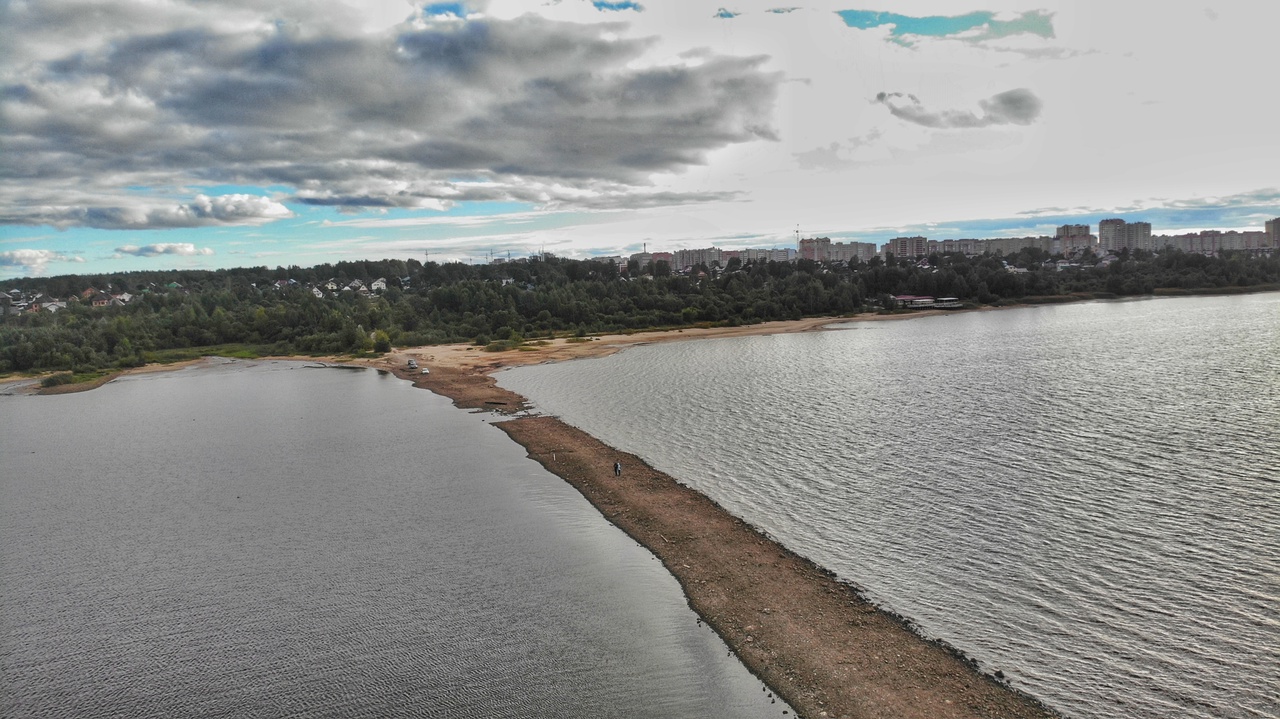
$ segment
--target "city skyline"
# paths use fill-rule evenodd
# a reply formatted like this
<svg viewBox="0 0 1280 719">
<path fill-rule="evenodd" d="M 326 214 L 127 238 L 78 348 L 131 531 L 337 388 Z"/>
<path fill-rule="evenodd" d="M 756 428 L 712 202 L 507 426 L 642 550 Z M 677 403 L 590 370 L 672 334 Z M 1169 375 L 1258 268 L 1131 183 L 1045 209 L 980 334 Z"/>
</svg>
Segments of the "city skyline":
<svg viewBox="0 0 1280 719">
<path fill-rule="evenodd" d="M 1169 4 L 1154 11 L 1102 3 L 905 1 L 887 13 L 879 3 L 614 3 L 565 0 L 529 10 L 524 3 L 280 3 L 270 13 L 172 0 L 158 4 L 9 4 L 0 10 L 5 91 L 0 100 L 0 276 L 102 273 L 180 267 L 272 266 L 383 258 L 462 259 L 545 250 L 573 258 L 716 245 L 726 249 L 794 246 L 796 235 L 881 244 L 903 235 L 948 238 L 1050 235 L 1060 226 L 1120 218 L 1169 234 L 1208 229 L 1259 230 L 1280 212 L 1274 169 L 1280 146 L 1272 127 L 1277 102 L 1254 77 L 1265 66 L 1279 9 L 1259 3 Z"/>
</svg>

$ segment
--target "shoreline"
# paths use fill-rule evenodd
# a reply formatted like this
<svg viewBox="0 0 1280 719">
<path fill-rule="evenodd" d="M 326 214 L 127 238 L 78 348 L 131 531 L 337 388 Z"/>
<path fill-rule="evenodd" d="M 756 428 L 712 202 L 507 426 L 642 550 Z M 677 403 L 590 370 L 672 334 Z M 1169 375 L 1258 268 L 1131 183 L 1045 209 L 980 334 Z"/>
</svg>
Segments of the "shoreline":
<svg viewBox="0 0 1280 719">
<path fill-rule="evenodd" d="M 908 621 L 870 603 L 853 586 L 836 580 L 831 572 L 787 549 L 706 497 L 632 455 L 609 446 L 554 417 L 527 416 L 528 399 L 497 386 L 495 373 L 510 367 L 610 355 L 631 346 L 689 340 L 827 331 L 835 324 L 903 320 L 958 312 L 953 310 L 926 310 L 912 313 L 813 318 L 733 327 L 693 328 L 554 340 L 501 352 L 460 344 L 402 349 L 377 358 L 265 357 L 247 361 L 298 360 L 336 366 L 376 368 L 446 397 L 460 408 L 495 412 L 509 417 L 495 424 L 545 468 L 574 486 L 604 517 L 655 555 L 680 585 L 690 607 L 766 685 L 803 717 L 958 719 L 983 717 L 1044 718 L 1057 716 L 1034 699 L 979 671 L 974 662 L 952 647 L 914 634 Z M 183 369 L 209 360 L 205 358 L 127 370 L 96 382 L 65 386 L 62 392 L 94 389 L 121 375 Z M 430 370 L 429 375 L 405 367 L 411 357 Z M 623 462 L 623 476 L 613 477 L 613 462 Z M 991 307 L 961 312 L 1008 309 Z"/>
<path fill-rule="evenodd" d="M 911 314 L 820 318 L 735 327 L 604 336 L 589 342 L 555 341 L 526 350 L 491 353 L 464 344 L 400 350 L 378 360 L 357 363 L 383 370 L 450 399 L 459 408 L 493 411 L 510 417 L 494 424 L 527 450 L 529 457 L 576 488 L 608 520 L 655 555 L 679 583 L 692 610 L 718 634 L 747 667 L 802 717 L 884 718 L 1051 717 L 1058 716 L 1031 697 L 978 670 L 976 664 L 954 648 L 915 634 L 908 621 L 869 602 L 852 585 L 836 580 L 832 573 L 776 542 L 696 490 L 554 417 L 526 415 L 527 398 L 497 386 L 494 373 L 508 367 L 608 355 L 636 345 L 695 339 L 822 331 L 844 322 L 897 320 L 948 313 L 939 310 Z M 412 357 L 431 370 L 427 376 L 404 366 Z M 623 463 L 623 476 L 614 477 L 613 462 Z"/>
</svg>

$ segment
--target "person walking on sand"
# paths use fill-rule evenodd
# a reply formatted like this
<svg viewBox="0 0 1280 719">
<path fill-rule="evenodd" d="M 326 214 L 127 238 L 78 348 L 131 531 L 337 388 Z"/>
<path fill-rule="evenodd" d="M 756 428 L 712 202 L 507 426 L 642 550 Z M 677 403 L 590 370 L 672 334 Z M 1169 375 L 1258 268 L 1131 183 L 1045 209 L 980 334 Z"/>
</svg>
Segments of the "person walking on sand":
<svg viewBox="0 0 1280 719">
<path fill-rule="evenodd" d="M 615 462 L 614 466 L 614 470 L 615 476 L 621 476 L 622 466 L 620 462 Z"/>
</svg>

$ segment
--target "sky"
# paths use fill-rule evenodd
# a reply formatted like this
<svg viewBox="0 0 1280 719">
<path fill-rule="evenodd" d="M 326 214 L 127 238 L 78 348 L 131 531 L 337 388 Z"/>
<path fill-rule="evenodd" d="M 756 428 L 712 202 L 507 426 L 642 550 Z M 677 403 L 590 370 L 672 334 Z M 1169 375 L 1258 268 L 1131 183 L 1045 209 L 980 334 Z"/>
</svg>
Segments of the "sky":
<svg viewBox="0 0 1280 719">
<path fill-rule="evenodd" d="M 1231 0 L 1149 3 L 1124 0 L 922 0 L 842 2 L 503 0 L 417 5 L 397 0 L 39 0 L 0 1 L 0 278 L 178 268 L 271 267 L 383 258 L 476 262 L 543 251 L 571 258 L 702 247 L 790 247 L 798 236 L 882 243 L 896 236 L 921 234 L 934 239 L 1052 234 L 1055 226 L 1114 217 L 1151 222 L 1156 235 L 1203 229 L 1257 229 L 1280 213 L 1280 105 L 1275 34 L 1280 3 Z"/>
</svg>

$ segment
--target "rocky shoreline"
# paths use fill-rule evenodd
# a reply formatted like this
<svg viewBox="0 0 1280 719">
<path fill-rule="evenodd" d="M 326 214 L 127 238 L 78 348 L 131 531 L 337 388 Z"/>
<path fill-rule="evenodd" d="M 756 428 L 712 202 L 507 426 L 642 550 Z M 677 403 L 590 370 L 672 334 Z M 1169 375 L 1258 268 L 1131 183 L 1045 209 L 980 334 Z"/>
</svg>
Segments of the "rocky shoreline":
<svg viewBox="0 0 1280 719">
<path fill-rule="evenodd" d="M 495 411 L 512 416 L 496 425 L 527 449 L 530 457 L 577 488 L 606 518 L 651 551 L 680 583 L 692 608 L 760 678 L 803 717 L 869 718 L 1054 717 L 1055 713 L 989 675 L 952 649 L 914 634 L 903 620 L 870 604 L 852 586 L 836 580 L 831 573 L 788 550 L 698 492 L 645 464 L 637 457 L 608 446 L 588 434 L 553 417 L 523 415 L 525 398 L 497 386 L 491 372 L 504 366 L 604 354 L 630 344 L 684 337 L 637 337 L 558 349 L 549 347 L 527 354 L 481 353 L 469 348 L 423 348 L 414 354 L 431 369 L 427 376 L 405 368 L 401 357 L 381 365 L 414 384 L 452 399 L 457 406 Z M 836 319 L 771 328 L 780 331 L 813 331 Z M 622 476 L 614 476 L 614 461 L 623 463 Z"/>
</svg>

